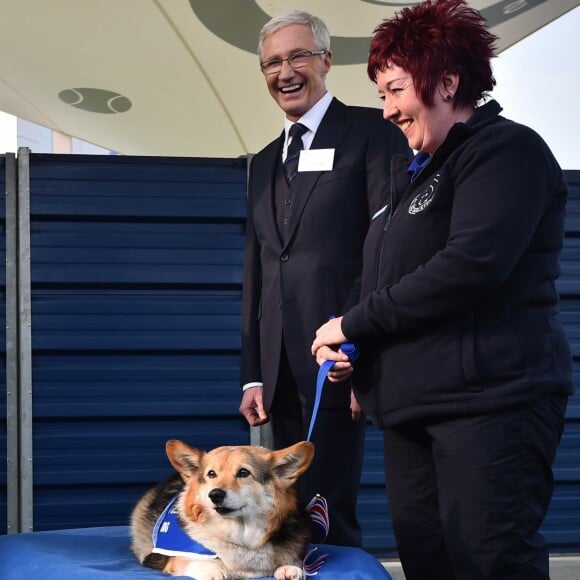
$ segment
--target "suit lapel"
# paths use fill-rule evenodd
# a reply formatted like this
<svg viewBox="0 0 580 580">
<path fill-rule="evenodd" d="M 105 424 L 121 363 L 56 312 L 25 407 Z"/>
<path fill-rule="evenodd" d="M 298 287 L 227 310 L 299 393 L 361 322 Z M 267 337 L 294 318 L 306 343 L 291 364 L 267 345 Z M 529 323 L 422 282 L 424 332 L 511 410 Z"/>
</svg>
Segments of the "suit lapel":
<svg viewBox="0 0 580 580">
<path fill-rule="evenodd" d="M 334 97 L 329 107 L 319 126 L 312 144 L 311 149 L 317 149 L 334 148 L 336 161 L 336 150 L 346 137 L 350 124 L 347 113 L 348 108 Z M 299 172 L 292 182 L 291 186 L 295 205 L 295 209 L 290 227 L 288 238 L 284 250 L 293 238 L 307 203 L 311 195 L 315 195 L 314 189 L 323 172 Z"/>
<path fill-rule="evenodd" d="M 315 149 L 330 148 L 337 148 L 346 136 L 350 126 L 350 119 L 348 115 L 348 107 L 334 98 L 321 122 L 312 144 L 311 148 Z"/>
</svg>

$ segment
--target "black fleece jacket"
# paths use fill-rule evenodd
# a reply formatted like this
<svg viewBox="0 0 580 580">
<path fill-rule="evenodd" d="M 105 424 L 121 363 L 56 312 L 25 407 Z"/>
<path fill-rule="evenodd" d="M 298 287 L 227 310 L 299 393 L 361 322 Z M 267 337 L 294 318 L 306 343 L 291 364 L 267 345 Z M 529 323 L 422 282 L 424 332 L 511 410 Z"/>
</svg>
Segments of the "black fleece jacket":
<svg viewBox="0 0 580 580">
<path fill-rule="evenodd" d="M 486 412 L 524 402 L 551 393 L 572 394 L 571 357 L 568 343 L 558 319 L 558 295 L 554 284 L 560 272 L 558 260 L 563 241 L 567 189 L 561 169 L 544 141 L 533 130 L 500 117 L 501 108 L 494 100 L 477 109 L 467 123 L 456 123 L 429 163 L 411 184 L 406 171 L 410 158 L 394 157 L 391 172 L 391 199 L 387 210 L 372 221 L 365 243 L 359 303 L 346 313 L 341 324 L 346 337 L 361 344 L 361 356 L 355 366 L 354 383 L 360 404 L 379 427 L 423 417 Z"/>
</svg>

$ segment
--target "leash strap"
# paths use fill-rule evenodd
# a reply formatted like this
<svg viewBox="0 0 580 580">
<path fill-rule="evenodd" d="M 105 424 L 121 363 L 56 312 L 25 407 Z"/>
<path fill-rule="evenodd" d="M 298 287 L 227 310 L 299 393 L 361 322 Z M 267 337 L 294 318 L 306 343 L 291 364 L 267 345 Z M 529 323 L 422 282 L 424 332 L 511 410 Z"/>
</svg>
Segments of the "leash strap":
<svg viewBox="0 0 580 580">
<path fill-rule="evenodd" d="M 326 376 L 329 371 L 336 362 L 328 359 L 319 368 L 317 376 L 315 399 L 307 440 L 310 441 L 318 412 L 325 382 L 327 377 Z M 358 349 L 354 343 L 346 342 L 341 345 L 340 350 L 347 355 L 353 365 L 358 357 Z"/>
</svg>

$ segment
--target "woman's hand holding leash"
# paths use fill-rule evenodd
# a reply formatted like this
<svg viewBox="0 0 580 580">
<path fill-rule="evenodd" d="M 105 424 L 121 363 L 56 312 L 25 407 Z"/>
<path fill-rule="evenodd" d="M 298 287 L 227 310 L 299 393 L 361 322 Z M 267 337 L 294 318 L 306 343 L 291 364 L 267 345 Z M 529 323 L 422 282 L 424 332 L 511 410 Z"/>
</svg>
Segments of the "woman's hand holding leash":
<svg viewBox="0 0 580 580">
<path fill-rule="evenodd" d="M 358 358 L 358 351 L 356 345 L 348 342 L 340 327 L 341 318 L 336 319 L 332 316 L 329 322 L 319 328 L 312 346 L 311 351 L 320 367 L 317 375 L 316 394 L 307 440 L 309 441 L 315 424 L 324 386 L 326 380 L 333 382 L 343 381 L 351 375 L 353 371 L 352 363 Z M 361 415 L 361 409 L 351 391 L 351 413 L 353 420 L 357 420 Z"/>
<path fill-rule="evenodd" d="M 340 351 L 334 350 L 327 346 L 323 346 L 315 353 L 317 365 L 321 366 L 325 362 L 331 360 L 336 361 L 327 374 L 327 377 L 330 382 L 338 382 L 343 381 L 349 378 L 353 372 L 353 368 L 348 356 Z"/>
<path fill-rule="evenodd" d="M 341 324 L 342 317 L 332 318 L 318 329 L 316 333 L 316 337 L 312 344 L 311 351 L 316 358 L 317 363 L 320 367 L 325 361 L 332 360 L 336 362 L 326 375 L 330 382 L 339 382 L 347 379 L 353 374 L 353 367 L 348 355 L 340 351 L 340 346 L 348 340 L 341 331 Z"/>
<path fill-rule="evenodd" d="M 312 354 L 316 356 L 316 353 L 321 346 L 335 346 L 337 347 L 341 344 L 347 341 L 347 339 L 344 335 L 341 328 L 342 317 L 338 317 L 336 318 L 332 318 L 320 327 L 316 332 L 316 336 L 312 345 Z"/>
</svg>

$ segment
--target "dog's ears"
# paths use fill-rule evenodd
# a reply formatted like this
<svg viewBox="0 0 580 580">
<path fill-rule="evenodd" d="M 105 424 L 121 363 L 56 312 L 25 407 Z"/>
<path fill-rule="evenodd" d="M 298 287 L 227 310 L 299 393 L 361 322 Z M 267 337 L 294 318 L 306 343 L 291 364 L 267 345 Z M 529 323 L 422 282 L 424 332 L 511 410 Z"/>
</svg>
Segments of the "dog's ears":
<svg viewBox="0 0 580 580">
<path fill-rule="evenodd" d="M 314 456 L 314 447 L 312 443 L 306 441 L 302 441 L 292 446 L 276 451 L 272 452 L 272 469 L 277 479 L 289 485 L 293 484 L 309 467 Z"/>
<path fill-rule="evenodd" d="M 197 474 L 204 452 L 191 447 L 179 440 L 169 440 L 166 444 L 166 453 L 169 460 L 173 467 L 177 470 L 184 480 L 184 481 Z"/>
</svg>

